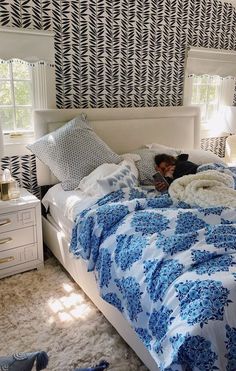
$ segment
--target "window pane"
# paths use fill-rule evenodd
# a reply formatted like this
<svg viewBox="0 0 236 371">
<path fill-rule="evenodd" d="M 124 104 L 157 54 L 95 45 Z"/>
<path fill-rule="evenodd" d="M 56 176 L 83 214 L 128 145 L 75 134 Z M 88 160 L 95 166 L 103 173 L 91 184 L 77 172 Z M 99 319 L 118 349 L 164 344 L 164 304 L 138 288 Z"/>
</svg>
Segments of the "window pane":
<svg viewBox="0 0 236 371">
<path fill-rule="evenodd" d="M 192 93 L 192 98 L 191 103 L 196 104 L 201 106 L 201 123 L 205 125 L 208 124 L 215 114 L 217 114 L 219 107 L 220 92 L 221 88 L 222 80 L 219 76 L 211 76 L 206 75 L 194 77 Z"/>
<path fill-rule="evenodd" d="M 207 109 L 205 104 L 201 105 L 201 120 L 202 122 L 206 121 L 206 117 Z"/>
<path fill-rule="evenodd" d="M 9 64 L 7 63 L 0 63 L 0 79 L 9 79 Z"/>
<path fill-rule="evenodd" d="M 15 101 L 16 105 L 31 105 L 31 83 L 28 81 L 15 81 L 14 84 Z"/>
<path fill-rule="evenodd" d="M 12 103 L 12 98 L 11 93 L 10 82 L 4 81 L 0 81 L 0 105 L 11 105 Z"/>
<path fill-rule="evenodd" d="M 207 93 L 208 87 L 205 85 L 201 86 L 199 88 L 200 95 L 199 96 L 199 103 L 203 103 L 203 104 L 207 102 Z"/>
<path fill-rule="evenodd" d="M 192 103 L 194 104 L 198 104 L 198 91 L 197 86 L 193 86 L 192 99 Z"/>
<path fill-rule="evenodd" d="M 13 71 L 13 75 L 14 79 L 30 79 L 29 67 L 28 66 L 26 63 L 22 63 L 14 61 L 12 64 Z"/>
<path fill-rule="evenodd" d="M 209 86 L 208 95 L 208 101 L 214 103 L 212 102 L 216 102 L 217 100 L 218 94 L 218 90 L 217 86 L 213 86 L 211 85 Z"/>
<path fill-rule="evenodd" d="M 207 120 L 210 120 L 215 112 L 217 111 L 217 107 L 214 105 L 208 105 L 207 114 Z"/>
<path fill-rule="evenodd" d="M 3 131 L 10 131 L 14 130 L 14 123 L 13 108 L 0 108 L 0 120 L 2 124 Z"/>
<path fill-rule="evenodd" d="M 28 130 L 32 129 L 32 109 L 30 108 L 16 108 L 16 127 L 19 131 L 20 129 L 24 130 Z"/>
</svg>

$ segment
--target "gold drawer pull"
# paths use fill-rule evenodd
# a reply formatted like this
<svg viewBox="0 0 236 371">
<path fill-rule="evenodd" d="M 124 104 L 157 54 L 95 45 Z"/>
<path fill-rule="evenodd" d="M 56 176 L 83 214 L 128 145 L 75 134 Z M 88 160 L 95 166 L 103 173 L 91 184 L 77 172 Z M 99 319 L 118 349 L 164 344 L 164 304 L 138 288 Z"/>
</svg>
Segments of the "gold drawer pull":
<svg viewBox="0 0 236 371">
<path fill-rule="evenodd" d="M 12 239 L 11 237 L 8 237 L 0 240 L 0 244 L 4 244 L 9 242 L 13 240 Z"/>
<path fill-rule="evenodd" d="M 11 220 L 10 219 L 6 219 L 4 220 L 0 220 L 0 226 L 7 225 L 7 224 L 11 224 Z"/>
<path fill-rule="evenodd" d="M 0 260 L 0 264 L 2 264 L 15 260 L 15 257 L 13 256 L 8 256 L 10 257 L 1 258 Z"/>
</svg>

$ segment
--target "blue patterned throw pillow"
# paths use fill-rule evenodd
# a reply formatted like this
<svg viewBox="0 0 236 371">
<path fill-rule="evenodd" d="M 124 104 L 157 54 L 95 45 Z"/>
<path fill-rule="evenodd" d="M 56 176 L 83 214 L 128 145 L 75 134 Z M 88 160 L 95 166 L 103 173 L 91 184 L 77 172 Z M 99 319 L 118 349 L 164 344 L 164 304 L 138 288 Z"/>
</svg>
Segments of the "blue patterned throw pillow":
<svg viewBox="0 0 236 371">
<path fill-rule="evenodd" d="M 138 186 L 138 180 L 134 174 L 133 173 L 131 167 L 128 163 L 124 163 L 124 165 L 120 166 L 117 170 L 108 176 L 98 180 L 97 181 L 104 195 L 118 190 L 121 188 L 127 188 L 125 187 L 132 188 Z"/>
</svg>

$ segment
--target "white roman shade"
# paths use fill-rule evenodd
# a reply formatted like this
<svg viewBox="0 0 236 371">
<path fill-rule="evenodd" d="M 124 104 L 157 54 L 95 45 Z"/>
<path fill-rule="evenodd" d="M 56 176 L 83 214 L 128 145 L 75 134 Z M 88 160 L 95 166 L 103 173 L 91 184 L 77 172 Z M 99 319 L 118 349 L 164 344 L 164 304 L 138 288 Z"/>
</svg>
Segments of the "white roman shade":
<svg viewBox="0 0 236 371">
<path fill-rule="evenodd" d="M 191 47 L 188 51 L 187 55 L 186 66 L 186 75 L 217 75 L 223 77 L 231 76 L 236 77 L 236 52 L 234 51 L 218 49 L 206 48 Z"/>
<path fill-rule="evenodd" d="M 55 50 L 54 45 L 54 32 L 14 28 L 0 28 L 0 60 L 2 60 L 10 63 L 12 60 L 17 59 L 29 64 L 31 68 L 33 89 L 33 95 L 34 109 L 39 109 L 56 108 L 56 103 L 55 72 L 54 59 Z"/>
<path fill-rule="evenodd" d="M 43 61 L 54 64 L 54 36 L 53 32 L 13 28 L 0 28 L 0 58 L 4 60 L 9 60 L 15 58 L 30 62 Z"/>
</svg>

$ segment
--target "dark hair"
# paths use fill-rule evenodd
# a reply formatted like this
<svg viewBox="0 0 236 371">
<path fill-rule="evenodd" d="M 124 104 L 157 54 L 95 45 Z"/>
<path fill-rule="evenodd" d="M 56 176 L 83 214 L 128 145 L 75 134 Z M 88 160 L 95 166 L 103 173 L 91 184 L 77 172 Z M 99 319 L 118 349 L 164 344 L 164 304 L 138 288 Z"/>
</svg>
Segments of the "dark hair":
<svg viewBox="0 0 236 371">
<path fill-rule="evenodd" d="M 174 165 L 176 164 L 176 158 L 173 156 L 166 154 L 162 153 L 164 154 L 159 154 L 155 156 L 154 160 L 156 165 L 159 166 L 161 162 L 166 162 L 167 164 Z"/>
</svg>

